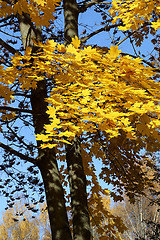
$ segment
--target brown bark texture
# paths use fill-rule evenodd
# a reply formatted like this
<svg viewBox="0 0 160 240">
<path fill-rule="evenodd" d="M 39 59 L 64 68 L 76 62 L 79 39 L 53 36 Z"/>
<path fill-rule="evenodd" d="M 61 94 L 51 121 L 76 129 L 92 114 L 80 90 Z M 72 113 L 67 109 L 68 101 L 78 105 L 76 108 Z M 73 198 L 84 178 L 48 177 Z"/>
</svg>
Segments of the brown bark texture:
<svg viewBox="0 0 160 240">
<path fill-rule="evenodd" d="M 56 159 L 56 154 L 54 149 L 47 149 L 43 150 L 39 148 L 37 160 L 37 164 L 40 170 L 45 188 L 46 198 L 48 208 L 49 218 L 53 240 L 68 240 L 72 239 L 70 230 L 68 220 L 65 204 L 64 194 L 61 182 L 60 176 Z M 49 123 L 49 119 L 47 113 L 46 115 L 47 105 L 45 99 L 47 96 L 47 91 L 46 80 L 37 83 L 37 88 L 31 91 L 31 103 L 33 114 L 33 121 L 35 129 L 36 134 L 44 132 L 43 131 L 44 124 Z M 32 38 L 38 41 L 42 40 L 40 28 L 35 28 L 31 23 L 29 15 L 23 14 L 22 16 L 18 16 L 20 30 L 21 32 L 21 37 L 24 48 L 28 47 L 32 47 L 32 52 L 35 53 L 38 49 L 34 45 Z M 37 146 L 40 147 L 40 142 L 37 142 Z"/>
<path fill-rule="evenodd" d="M 81 147 L 79 138 L 75 137 L 72 145 L 66 145 L 66 158 L 69 176 L 69 180 L 71 200 L 72 215 L 73 231 L 73 239 L 78 240 L 89 240 L 91 237 L 90 225 L 90 221 L 88 207 L 87 202 L 86 181 L 86 177 L 84 173 L 82 158 L 81 153 Z M 75 36 L 78 36 L 78 19 L 79 11 L 78 6 L 76 0 L 64 0 L 63 3 L 64 8 L 65 30 L 64 28 L 65 43 L 66 45 L 70 43 Z"/>
</svg>

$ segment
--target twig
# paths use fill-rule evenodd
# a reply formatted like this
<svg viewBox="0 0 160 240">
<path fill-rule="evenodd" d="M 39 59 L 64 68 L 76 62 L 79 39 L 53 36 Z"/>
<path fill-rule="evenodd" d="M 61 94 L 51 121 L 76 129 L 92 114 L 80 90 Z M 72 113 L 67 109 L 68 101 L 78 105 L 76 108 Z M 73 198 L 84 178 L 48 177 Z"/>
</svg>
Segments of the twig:
<svg viewBox="0 0 160 240">
<path fill-rule="evenodd" d="M 33 113 L 32 110 L 26 109 L 21 109 L 13 107 L 5 106 L 0 106 L 0 110 L 6 110 L 16 112 L 22 112 L 31 113 L 32 114 Z"/>
<path fill-rule="evenodd" d="M 108 26 L 108 25 L 93 32 L 87 36 L 82 38 L 81 37 L 81 42 L 84 43 L 89 39 L 95 35 L 103 31 L 110 31 L 110 29 L 120 26 L 124 25 L 122 24 L 124 23 L 119 23 L 117 24 L 116 24 Z"/>
<path fill-rule="evenodd" d="M 1 32 L 9 36 L 16 38 L 20 40 L 20 37 L 15 36 L 4 31 L 0 30 L 0 32 Z"/>
<path fill-rule="evenodd" d="M 153 68 L 154 68 L 154 70 L 160 73 L 160 69 L 159 69 L 153 65 L 149 62 L 144 59 L 141 58 L 142 62 L 143 62 L 149 66 Z M 121 55 L 124 56 L 128 55 L 134 58 L 137 58 L 137 56 L 127 53 L 121 52 Z"/>
<path fill-rule="evenodd" d="M 17 52 L 20 56 L 21 54 L 19 51 L 15 49 L 7 43 L 0 38 L 0 44 L 5 48 L 11 53 L 15 55 Z M 0 29 L 0 31 L 1 31 L 1 30 Z"/>
<path fill-rule="evenodd" d="M 29 149 L 32 149 L 32 147 L 30 146 L 22 140 L 22 138 L 18 136 L 12 128 L 7 124 L 7 127 L 12 133 L 19 141 L 21 143 Z"/>
<path fill-rule="evenodd" d="M 86 11 L 87 9 L 88 8 L 96 4 L 98 4 L 104 2 L 104 0 L 93 0 L 91 1 L 86 3 L 86 1 L 83 5 L 79 6 L 79 13 L 82 13 Z"/>
<path fill-rule="evenodd" d="M 9 152 L 12 154 L 13 154 L 20 158 L 36 165 L 37 165 L 37 163 L 36 159 L 32 158 L 17 151 L 11 148 L 11 147 L 0 142 L 0 147 Z"/>
<path fill-rule="evenodd" d="M 119 46 L 121 44 L 128 38 L 136 32 L 130 32 L 132 33 L 128 34 L 128 36 L 127 36 L 115 45 L 115 46 Z"/>
</svg>

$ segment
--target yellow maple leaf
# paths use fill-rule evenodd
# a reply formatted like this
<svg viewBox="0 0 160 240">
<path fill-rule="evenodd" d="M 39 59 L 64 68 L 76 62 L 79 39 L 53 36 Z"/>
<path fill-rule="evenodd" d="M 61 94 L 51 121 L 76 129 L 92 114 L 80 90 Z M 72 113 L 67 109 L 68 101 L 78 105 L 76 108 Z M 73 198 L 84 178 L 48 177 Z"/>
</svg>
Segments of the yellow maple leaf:
<svg viewBox="0 0 160 240">
<path fill-rule="evenodd" d="M 151 23 L 153 28 L 156 30 L 160 28 L 160 21 L 159 18 L 157 22 L 153 22 Z"/>
<path fill-rule="evenodd" d="M 74 37 L 76 38 L 72 38 L 72 43 L 73 45 L 76 49 L 80 47 L 80 45 L 81 41 L 79 40 L 77 36 Z"/>
<path fill-rule="evenodd" d="M 64 45 L 62 44 L 57 44 L 57 49 L 58 51 L 63 53 L 66 52 L 66 49 Z"/>
<path fill-rule="evenodd" d="M 35 0 L 35 2 L 39 5 L 44 6 L 46 3 L 46 1 L 42 0 Z"/>
<path fill-rule="evenodd" d="M 66 49 L 66 53 L 75 54 L 76 54 L 77 51 L 74 46 L 70 44 L 71 45 L 68 45 Z"/>
<path fill-rule="evenodd" d="M 112 61 L 118 58 L 118 57 L 121 52 L 121 50 L 118 50 L 118 46 L 115 46 L 115 48 L 112 44 L 109 51 L 109 57 L 111 60 Z"/>
</svg>

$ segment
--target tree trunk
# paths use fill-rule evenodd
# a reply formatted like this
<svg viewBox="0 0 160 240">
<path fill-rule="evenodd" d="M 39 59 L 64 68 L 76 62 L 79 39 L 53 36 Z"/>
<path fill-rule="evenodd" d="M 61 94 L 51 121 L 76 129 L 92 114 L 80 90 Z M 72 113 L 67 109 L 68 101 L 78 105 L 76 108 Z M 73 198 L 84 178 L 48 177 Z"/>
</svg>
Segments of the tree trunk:
<svg viewBox="0 0 160 240">
<path fill-rule="evenodd" d="M 88 208 L 87 202 L 86 183 L 86 177 L 84 173 L 80 147 L 80 142 L 78 138 L 76 138 L 73 144 L 74 145 L 67 145 L 66 148 L 66 153 L 67 165 L 69 176 L 70 191 L 71 199 L 72 212 L 73 232 L 73 239 L 76 240 L 89 240 L 91 237 L 90 226 L 90 222 Z"/>
<path fill-rule="evenodd" d="M 64 14 L 65 25 L 64 28 L 64 36 L 66 45 L 71 43 L 73 37 L 78 36 L 78 16 L 79 12 L 78 7 L 76 0 L 63 0 Z"/>
<path fill-rule="evenodd" d="M 82 158 L 81 153 L 81 148 L 79 139 L 76 137 L 74 140 L 73 145 L 66 145 L 66 158 L 69 178 L 71 201 L 73 229 L 73 240 L 90 240 L 91 236 L 90 225 L 90 221 L 88 207 L 87 203 L 86 182 L 86 177 L 84 173 Z M 64 35 L 65 39 L 65 45 L 69 44 L 74 37 L 78 35 L 78 19 L 79 11 L 78 6 L 76 0 L 63 0 L 64 13 L 65 25 Z"/>
<path fill-rule="evenodd" d="M 50 223 L 52 235 L 52 240 L 70 240 L 72 239 L 70 230 L 68 220 L 65 204 L 64 194 L 58 169 L 56 158 L 56 154 L 54 149 L 40 149 L 39 147 L 38 153 L 37 164 L 40 170 L 43 179 L 45 190 L 48 209 Z M 31 91 L 31 103 L 33 114 L 33 121 L 35 129 L 36 134 L 44 132 L 43 131 L 44 124 L 49 123 L 49 119 L 46 113 L 47 108 L 47 104 L 45 100 L 47 97 L 47 93 L 46 80 L 37 83 L 37 88 Z M 28 14 L 23 14 L 22 16 L 18 16 L 23 46 L 24 46 L 24 50 L 28 46 L 32 48 L 32 52 L 36 52 L 37 50 L 32 40 L 33 38 L 38 41 L 42 41 L 41 33 L 40 29 L 33 27 Z M 40 147 L 40 142 L 37 140 L 37 146 Z"/>
<path fill-rule="evenodd" d="M 63 189 L 62 188 L 61 181 L 58 169 L 57 162 L 55 157 L 55 153 L 54 149 L 50 150 L 46 149 L 47 150 L 40 150 L 41 153 L 42 151 L 42 155 L 41 159 L 38 159 L 38 166 L 41 172 L 44 184 L 49 216 L 50 221 L 52 236 L 52 240 L 68 240 L 72 239 L 68 221 L 65 205 Z"/>
</svg>

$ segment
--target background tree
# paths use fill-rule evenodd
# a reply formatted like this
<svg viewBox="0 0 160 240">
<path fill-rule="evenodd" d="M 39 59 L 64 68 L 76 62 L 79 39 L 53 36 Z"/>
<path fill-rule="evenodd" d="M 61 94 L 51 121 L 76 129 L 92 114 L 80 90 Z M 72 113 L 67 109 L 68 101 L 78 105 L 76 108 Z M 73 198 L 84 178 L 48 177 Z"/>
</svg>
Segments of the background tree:
<svg viewBox="0 0 160 240">
<path fill-rule="evenodd" d="M 159 237 L 159 229 L 158 231 L 160 220 L 158 208 L 159 210 L 159 208 L 157 204 L 152 205 L 148 194 L 145 196 L 143 196 L 136 198 L 135 203 L 130 203 L 128 198 L 126 197 L 123 203 L 118 203 L 113 209 L 113 213 L 122 218 L 122 220 L 127 228 L 127 231 L 126 231 L 120 236 L 124 239 L 158 239 Z"/>
<path fill-rule="evenodd" d="M 143 168 L 149 178 L 152 179 L 153 183 L 153 187 L 145 190 L 145 195 L 140 195 L 135 198 L 135 202 L 131 202 L 129 198 L 126 196 L 124 196 L 124 201 L 115 204 L 112 209 L 112 213 L 120 217 L 127 228 L 127 230 L 120 236 L 124 239 L 138 239 L 136 240 L 145 239 L 157 239 L 160 237 L 159 226 L 160 222 L 159 209 L 159 199 L 158 195 L 159 191 L 159 181 L 157 177 L 155 179 L 155 174 L 158 174 L 157 173 L 156 169 L 150 168 L 149 166 L 143 165 Z"/>
<path fill-rule="evenodd" d="M 104 208 L 102 196 L 106 192 L 100 185 L 92 157 L 103 162 L 103 168 L 99 176 L 107 183 L 112 183 L 115 189 L 111 194 L 115 200 L 121 200 L 124 189 L 132 200 L 136 193 L 142 193 L 145 187 L 152 184 L 146 177 L 141 167 L 141 162 L 145 160 L 139 155 L 144 146 L 153 155 L 159 150 L 159 85 L 151 79 L 158 70 L 150 61 L 143 60 L 155 69 L 144 67 L 140 59 L 132 59 L 124 53 L 120 54 L 117 46 L 112 45 L 110 49 L 96 46 L 92 47 L 85 46 L 86 41 L 100 32 L 109 32 L 114 29 L 113 33 L 112 44 L 119 45 L 126 39 L 130 39 L 134 49 L 133 43 L 142 42 L 140 32 L 144 36 L 148 35 L 146 25 L 136 29 L 134 33 L 127 28 L 119 32 L 117 27 L 125 24 L 121 21 L 112 25 L 112 17 L 106 11 L 111 7 L 110 3 L 92 1 L 79 2 L 68 0 L 59 6 L 55 2 L 45 1 L 26 1 L 22 0 L 17 2 L 1 1 L 1 31 L 9 37 L 0 40 L 2 47 L 2 65 L 0 70 L 2 77 L 0 93 L 1 97 L 1 130 L 3 137 L 0 147 L 4 150 L 4 160 L 1 164 L 1 169 L 9 177 L 1 187 L 3 195 L 10 197 L 8 203 L 12 207 L 16 191 L 24 191 L 26 198 L 31 192 L 24 189 L 23 184 L 29 181 L 31 190 L 37 189 L 41 194 L 45 190 L 52 235 L 52 239 L 90 239 L 90 227 L 89 212 L 92 217 L 91 222 L 92 226 L 97 225 L 98 231 L 102 232 L 102 226 L 98 223 L 106 217 L 112 220 L 113 216 Z M 78 38 L 78 17 L 80 13 L 85 13 L 90 7 L 103 18 L 100 28 L 88 34 L 86 25 L 86 32 L 80 42 Z M 64 173 L 68 175 L 70 188 L 71 207 L 73 230 L 73 236 L 71 233 L 66 209 L 63 184 L 67 185 Z M 62 38 L 62 31 L 53 31 L 53 18 L 59 19 L 61 10 L 64 10 L 64 38 Z M 116 220 L 107 222 L 104 229 L 108 239 L 119 238 L 115 235 L 114 228 Z M 19 172 L 20 168 L 14 166 L 22 161 L 32 164 L 28 167 L 28 172 Z M 89 210 L 88 212 L 86 187 L 87 183 L 91 191 L 88 197 Z M 23 132 L 37 135 L 36 142 Z M 43 184 L 37 179 L 38 168 L 41 173 Z M 11 184 L 11 179 L 18 180 L 18 187 Z M 157 12 L 153 12 L 153 21 L 156 22 Z M 64 153 L 66 153 L 66 164 L 63 167 Z M 155 39 L 154 25 L 150 29 Z M 57 162 L 60 158 L 62 167 L 58 168 Z M 5 185 L 12 189 L 10 193 L 4 188 Z M 92 205 L 92 202 L 96 202 L 96 212 Z M 126 35 L 124 39 L 120 39 L 122 34 Z M 31 201 L 36 204 L 34 196 Z M 57 42 L 64 42 L 65 46 Z M 119 232 L 123 230 L 119 225 Z M 87 175 L 89 182 L 85 181 Z M 43 196 L 38 201 L 43 201 Z M 118 5 L 113 4 L 113 8 Z M 153 164 L 147 160 L 148 164 Z"/>
<path fill-rule="evenodd" d="M 27 205 L 21 202 L 15 202 L 14 207 L 7 210 L 2 214 L 2 218 L 0 226 L 0 239 L 5 240 L 9 240 L 13 239 L 18 240 L 16 239 L 23 240 L 37 240 L 41 239 L 46 240 L 51 240 L 51 234 L 48 215 L 47 209 L 45 204 L 40 204 L 39 208 L 40 210 L 39 214 L 37 214 L 36 218 L 31 212 L 31 211 L 27 209 Z M 34 210 L 33 206 L 32 207 Z"/>
<path fill-rule="evenodd" d="M 15 240 L 20 239 L 18 240 L 26 239 L 30 240 L 32 239 L 39 240 L 40 238 L 40 224 L 38 220 L 38 218 L 32 218 L 31 213 L 21 202 L 21 204 L 17 203 L 14 208 L 11 208 L 7 210 L 3 213 L 2 218 L 2 220 L 0 226 L 0 239 L 7 240 L 13 239 Z"/>
</svg>

